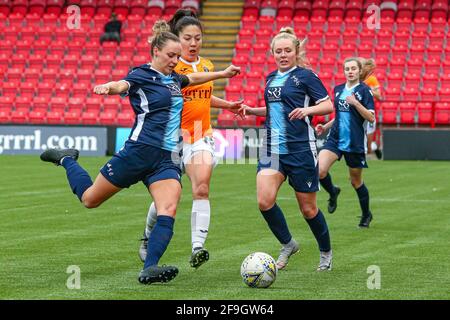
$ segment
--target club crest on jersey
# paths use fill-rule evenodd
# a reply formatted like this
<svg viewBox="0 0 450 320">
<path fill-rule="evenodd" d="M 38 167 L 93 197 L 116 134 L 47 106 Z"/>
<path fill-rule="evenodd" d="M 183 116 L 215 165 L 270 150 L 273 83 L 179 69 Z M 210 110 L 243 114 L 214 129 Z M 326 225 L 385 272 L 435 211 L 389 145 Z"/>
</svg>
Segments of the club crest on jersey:
<svg viewBox="0 0 450 320">
<path fill-rule="evenodd" d="M 268 101 L 277 101 L 281 100 L 281 87 L 270 87 L 267 89 Z"/>
<path fill-rule="evenodd" d="M 170 91 L 172 95 L 182 95 L 180 88 L 176 84 L 172 83 L 171 84 L 167 84 L 166 86 Z"/>
<path fill-rule="evenodd" d="M 362 98 L 359 92 L 355 92 L 355 97 L 356 95 L 357 99 L 361 101 L 362 99 Z"/>
<path fill-rule="evenodd" d="M 300 81 L 294 74 L 291 78 L 294 82 L 296 86 L 300 86 Z"/>
</svg>

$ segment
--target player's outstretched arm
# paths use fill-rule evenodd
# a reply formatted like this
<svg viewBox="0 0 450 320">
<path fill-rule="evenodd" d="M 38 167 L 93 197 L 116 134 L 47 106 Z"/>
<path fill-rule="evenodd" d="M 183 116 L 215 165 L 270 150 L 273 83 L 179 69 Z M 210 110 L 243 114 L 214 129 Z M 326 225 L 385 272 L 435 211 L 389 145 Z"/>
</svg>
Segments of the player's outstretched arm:
<svg viewBox="0 0 450 320">
<path fill-rule="evenodd" d="M 93 90 L 95 94 L 104 95 L 109 95 L 120 94 L 128 91 L 129 87 L 128 83 L 124 81 L 113 81 L 105 84 L 95 86 Z"/>
<path fill-rule="evenodd" d="M 211 96 L 211 107 L 216 108 L 229 110 L 230 111 L 243 119 L 246 117 L 241 113 L 239 113 L 240 108 L 241 109 L 243 101 L 242 99 L 237 101 L 229 101 L 219 98 L 215 96 Z"/>
<path fill-rule="evenodd" d="M 330 99 L 328 98 L 314 106 L 305 108 L 297 108 L 292 111 L 289 115 L 289 118 L 291 121 L 295 119 L 302 119 L 308 116 L 320 115 L 324 115 L 332 113 L 334 109 Z"/>
<path fill-rule="evenodd" d="M 185 76 L 187 76 L 188 77 L 190 86 L 200 84 L 219 79 L 224 78 L 231 78 L 240 73 L 240 67 L 234 66 L 235 65 L 230 65 L 229 67 L 222 71 L 214 72 L 201 72 L 191 73 Z"/>
<path fill-rule="evenodd" d="M 240 110 L 239 108 L 239 113 L 242 113 L 244 116 L 249 115 L 261 116 L 265 117 L 267 113 L 267 109 L 268 108 L 264 107 L 253 108 L 243 104 L 241 108 Z"/>
</svg>

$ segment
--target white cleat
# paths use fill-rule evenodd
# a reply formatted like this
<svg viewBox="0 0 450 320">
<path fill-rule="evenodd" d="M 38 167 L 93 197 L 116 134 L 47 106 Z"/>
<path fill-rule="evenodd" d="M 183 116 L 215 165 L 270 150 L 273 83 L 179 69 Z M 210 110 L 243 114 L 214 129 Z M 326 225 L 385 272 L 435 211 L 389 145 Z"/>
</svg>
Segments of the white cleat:
<svg viewBox="0 0 450 320">
<path fill-rule="evenodd" d="M 292 240 L 287 244 L 283 245 L 283 246 L 280 251 L 280 254 L 276 262 L 278 270 L 282 270 L 283 269 L 287 266 L 289 258 L 291 256 L 299 251 L 299 245 L 294 239 L 290 239 Z"/>
<path fill-rule="evenodd" d="M 332 269 L 332 252 L 331 250 L 328 252 L 320 252 L 320 261 L 317 271 L 331 271 Z"/>
</svg>

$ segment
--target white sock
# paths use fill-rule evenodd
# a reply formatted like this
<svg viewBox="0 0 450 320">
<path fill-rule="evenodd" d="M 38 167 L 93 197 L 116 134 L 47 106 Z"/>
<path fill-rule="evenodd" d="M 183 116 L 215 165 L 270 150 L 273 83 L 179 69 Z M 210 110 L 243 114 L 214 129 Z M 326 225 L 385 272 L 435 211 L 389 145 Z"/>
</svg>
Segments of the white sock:
<svg viewBox="0 0 450 320">
<path fill-rule="evenodd" d="M 374 151 L 378 149 L 378 147 L 376 143 L 377 142 L 373 142 L 372 141 L 371 146 L 372 151 Z"/>
<path fill-rule="evenodd" d="M 210 221 L 210 204 L 209 200 L 193 200 L 191 219 L 192 248 L 203 247 L 207 237 Z"/>
<path fill-rule="evenodd" d="M 146 237 L 149 238 L 150 234 L 150 233 L 156 222 L 157 217 L 157 213 L 156 208 L 154 202 L 152 202 L 149 208 L 147 218 L 145 232 Z"/>
</svg>

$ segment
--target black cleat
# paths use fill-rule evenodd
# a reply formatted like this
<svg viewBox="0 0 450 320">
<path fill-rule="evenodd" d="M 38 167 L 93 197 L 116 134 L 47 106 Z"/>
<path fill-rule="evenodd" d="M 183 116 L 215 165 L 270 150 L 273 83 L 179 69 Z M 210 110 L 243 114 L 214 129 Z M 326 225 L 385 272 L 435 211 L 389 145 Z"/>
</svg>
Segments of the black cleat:
<svg viewBox="0 0 450 320">
<path fill-rule="evenodd" d="M 375 155 L 376 155 L 377 159 L 381 160 L 382 158 L 382 151 L 378 149 L 374 151 Z"/>
<path fill-rule="evenodd" d="M 71 157 L 75 160 L 77 160 L 79 156 L 79 151 L 76 149 L 48 149 L 41 154 L 40 157 L 41 160 L 47 162 L 51 162 L 58 166 L 61 165 L 60 161 L 65 157 Z"/>
<path fill-rule="evenodd" d="M 334 212 L 337 208 L 337 199 L 341 191 L 341 190 L 339 187 L 335 186 L 335 194 L 329 198 L 328 203 L 328 211 L 330 214 L 334 213 Z"/>
<path fill-rule="evenodd" d="M 209 260 L 209 253 L 206 249 L 202 248 L 195 248 L 191 256 L 190 263 L 191 267 L 196 268 L 200 267 L 203 264 Z"/>
<path fill-rule="evenodd" d="M 176 277 L 179 271 L 177 267 L 173 266 L 158 266 L 154 265 L 142 270 L 139 275 L 138 280 L 141 284 L 149 284 L 157 282 L 165 283 L 170 281 Z"/>
<path fill-rule="evenodd" d="M 373 217 L 371 213 L 370 212 L 368 213 L 370 214 L 361 216 L 361 219 L 359 224 L 359 228 L 369 228 L 370 223 L 373 219 Z"/>
</svg>

